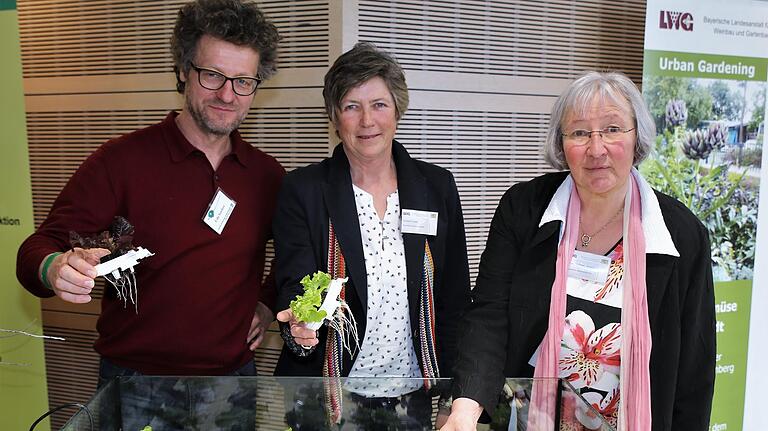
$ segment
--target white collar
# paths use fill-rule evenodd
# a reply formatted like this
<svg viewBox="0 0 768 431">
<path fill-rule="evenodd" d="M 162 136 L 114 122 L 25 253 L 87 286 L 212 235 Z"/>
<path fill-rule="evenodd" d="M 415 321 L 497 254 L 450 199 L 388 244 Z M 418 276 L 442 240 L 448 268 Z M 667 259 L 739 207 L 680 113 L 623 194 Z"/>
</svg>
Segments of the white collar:
<svg viewBox="0 0 768 431">
<path fill-rule="evenodd" d="M 631 172 L 637 181 L 641 199 L 642 222 L 647 254 L 664 254 L 679 257 L 679 253 L 674 244 L 661 212 L 657 197 L 648 183 L 636 169 L 632 168 Z M 571 190 L 574 184 L 572 176 L 568 175 L 564 182 L 557 189 L 542 216 L 539 227 L 551 221 L 561 221 L 560 238 L 562 238 Z"/>
</svg>

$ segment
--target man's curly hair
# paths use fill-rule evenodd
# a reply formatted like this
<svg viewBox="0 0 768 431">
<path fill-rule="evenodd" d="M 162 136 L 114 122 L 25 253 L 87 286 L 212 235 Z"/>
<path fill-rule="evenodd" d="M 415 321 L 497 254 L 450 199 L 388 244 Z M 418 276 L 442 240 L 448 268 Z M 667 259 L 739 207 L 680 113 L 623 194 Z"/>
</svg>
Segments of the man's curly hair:
<svg viewBox="0 0 768 431">
<path fill-rule="evenodd" d="M 280 37 L 277 29 L 258 8 L 255 3 L 236 0 L 196 0 L 185 5 L 179 10 L 176 23 L 171 40 L 171 51 L 174 62 L 174 69 L 177 79 L 177 92 L 184 94 L 185 84 L 179 78 L 182 71 L 188 75 L 196 53 L 197 43 L 204 34 L 238 45 L 250 47 L 259 53 L 260 61 L 257 75 L 262 79 L 268 79 L 276 73 L 277 48 Z"/>
</svg>

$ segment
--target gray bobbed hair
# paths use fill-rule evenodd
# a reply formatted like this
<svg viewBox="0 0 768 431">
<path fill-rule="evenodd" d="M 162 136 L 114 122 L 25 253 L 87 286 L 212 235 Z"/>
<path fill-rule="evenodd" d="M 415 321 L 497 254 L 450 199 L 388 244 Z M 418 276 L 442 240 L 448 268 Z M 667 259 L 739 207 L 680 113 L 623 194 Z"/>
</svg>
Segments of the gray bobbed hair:
<svg viewBox="0 0 768 431">
<path fill-rule="evenodd" d="M 637 136 L 635 147 L 633 165 L 637 166 L 647 157 L 653 145 L 656 133 L 655 124 L 647 106 L 641 94 L 635 84 L 625 75 L 619 72 L 604 72 L 590 71 L 581 75 L 569 85 L 556 101 L 552 109 L 549 128 L 544 150 L 546 161 L 557 170 L 569 170 L 563 148 L 562 125 L 569 116 L 574 114 L 579 115 L 585 114 L 591 107 L 595 99 L 602 103 L 609 103 L 623 108 L 628 106 L 630 110 L 629 114 L 634 120 Z"/>
</svg>

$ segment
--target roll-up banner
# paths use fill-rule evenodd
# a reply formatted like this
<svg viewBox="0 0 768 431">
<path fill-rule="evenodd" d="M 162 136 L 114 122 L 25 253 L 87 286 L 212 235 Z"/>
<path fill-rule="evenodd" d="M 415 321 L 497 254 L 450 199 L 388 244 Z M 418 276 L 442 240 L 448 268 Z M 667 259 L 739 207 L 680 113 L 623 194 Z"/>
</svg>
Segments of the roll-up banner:
<svg viewBox="0 0 768 431">
<path fill-rule="evenodd" d="M 766 374 L 754 352 L 763 342 L 768 326 L 756 327 L 756 322 L 767 319 L 759 315 L 761 306 L 768 304 L 765 286 L 758 280 L 765 279 L 766 255 L 758 241 L 763 235 L 765 213 L 761 188 L 765 175 L 762 169 L 768 71 L 768 3 L 757 1 L 648 0 L 647 5 L 643 81 L 643 93 L 658 127 L 654 154 L 641 166 L 641 170 L 655 188 L 680 200 L 698 216 L 709 231 L 715 284 L 717 348 L 715 392 L 710 424 L 710 431 L 765 430 L 765 421 L 750 415 L 767 416 L 757 409 L 745 417 L 745 393 L 748 406 L 758 398 L 767 399 L 764 387 L 747 393 L 746 388 L 755 373 Z M 681 334 L 692 338 L 698 334 Z"/>
<path fill-rule="evenodd" d="M 24 100 L 17 14 L 15 1 L 0 0 L 0 57 L 3 63 L 0 69 L 0 93 L 3 99 L 0 105 L 0 128 L 2 135 L 0 142 L 0 330 L 0 422 L 0 430 L 17 430 L 28 429 L 34 420 L 48 409 L 43 340 L 20 333 L 39 335 L 42 331 L 40 301 L 25 291 L 16 280 L 15 273 L 16 253 L 20 244 L 34 229 L 33 222 L 28 148 L 27 143 Z M 47 421 L 37 426 L 36 430 L 50 429 Z"/>
</svg>

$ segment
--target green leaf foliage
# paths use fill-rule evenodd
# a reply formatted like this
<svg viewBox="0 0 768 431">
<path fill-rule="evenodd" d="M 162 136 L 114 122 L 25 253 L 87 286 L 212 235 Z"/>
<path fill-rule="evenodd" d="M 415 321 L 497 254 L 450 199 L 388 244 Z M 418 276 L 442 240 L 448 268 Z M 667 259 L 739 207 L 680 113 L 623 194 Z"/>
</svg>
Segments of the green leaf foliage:
<svg viewBox="0 0 768 431">
<path fill-rule="evenodd" d="M 715 279 L 751 279 L 754 260 L 756 223 L 757 219 L 757 186 L 747 176 L 747 169 L 727 162 L 715 162 L 714 156 L 709 156 L 708 160 L 692 160 L 686 157 L 680 149 L 685 130 L 682 126 L 674 128 L 662 130 L 656 139 L 655 147 L 650 156 L 640 167 L 642 174 L 655 189 L 674 197 L 683 203 L 701 220 L 708 230 L 711 242 L 712 261 L 722 274 Z"/>
<path fill-rule="evenodd" d="M 327 312 L 317 309 L 322 305 L 323 297 L 322 293 L 326 292 L 331 282 L 331 276 L 325 272 L 319 271 L 314 273 L 312 277 L 308 275 L 304 276 L 300 282 L 304 288 L 304 294 L 296 297 L 290 304 L 290 308 L 295 317 L 298 321 L 307 323 L 320 322 L 326 317 Z"/>
<path fill-rule="evenodd" d="M 645 75 L 643 81 L 643 93 L 652 115 L 657 121 L 657 129 L 660 130 L 666 127 L 664 123 L 664 114 L 668 100 L 678 99 L 685 100 L 688 112 L 687 129 L 695 129 L 701 121 L 712 119 L 713 99 L 708 88 L 697 84 L 694 80 L 678 77 L 656 76 Z"/>
</svg>

